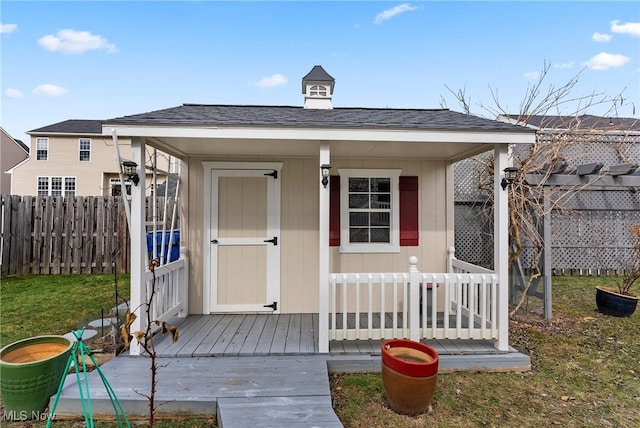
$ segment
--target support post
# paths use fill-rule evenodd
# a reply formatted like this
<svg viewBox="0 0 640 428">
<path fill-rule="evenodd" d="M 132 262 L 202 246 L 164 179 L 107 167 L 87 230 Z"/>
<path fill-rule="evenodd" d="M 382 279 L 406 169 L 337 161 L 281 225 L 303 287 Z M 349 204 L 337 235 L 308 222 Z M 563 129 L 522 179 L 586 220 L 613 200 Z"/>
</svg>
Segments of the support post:
<svg viewBox="0 0 640 428">
<path fill-rule="evenodd" d="M 181 246 L 180 249 L 180 259 L 184 259 L 184 267 L 182 271 L 182 276 L 180 279 L 181 282 L 180 287 L 180 298 L 183 304 L 183 308 L 178 313 L 178 317 L 183 318 L 189 315 L 189 303 L 188 299 L 189 293 L 189 263 L 187 247 Z"/>
<path fill-rule="evenodd" d="M 552 246 L 551 223 L 551 208 L 549 190 L 544 187 L 543 194 L 543 207 L 544 212 L 543 217 L 543 258 L 544 270 L 543 274 L 544 280 L 544 315 L 546 320 L 551 320 L 552 316 L 552 280 L 551 276 L 552 266 Z"/>
<path fill-rule="evenodd" d="M 130 292 L 130 311 L 137 311 L 137 317 L 131 327 L 131 331 L 142 331 L 146 328 L 144 324 L 145 318 L 142 314 L 146 308 L 144 306 L 147 301 L 147 294 L 145 277 L 148 262 L 147 257 L 145 218 L 146 198 L 145 191 L 146 187 L 145 166 L 145 145 L 143 140 L 139 138 L 133 138 L 131 144 L 131 160 L 138 164 L 137 170 L 140 180 L 137 186 L 131 186 L 131 212 L 130 237 L 131 241 Z M 130 355 L 140 355 L 140 346 L 135 342 L 130 345 Z"/>
<path fill-rule="evenodd" d="M 508 350 L 509 306 L 509 287 L 508 256 L 509 252 L 508 243 L 509 212 L 508 203 L 509 188 L 502 189 L 501 182 L 503 171 L 508 165 L 508 144 L 495 144 L 494 149 L 494 260 L 494 270 L 498 277 L 497 310 L 497 318 L 498 338 L 495 344 L 496 348 L 502 351 Z"/>
<path fill-rule="evenodd" d="M 330 164 L 330 147 L 328 142 L 323 142 L 320 146 L 319 162 L 317 171 L 318 173 L 318 179 L 317 183 L 319 190 L 319 254 L 318 258 L 319 268 L 319 338 L 319 353 L 329 353 L 329 347 L 329 273 L 329 218 L 330 214 L 329 207 L 330 195 L 329 197 L 330 186 L 323 186 L 322 181 L 322 174 L 320 166 L 324 164 Z"/>
<path fill-rule="evenodd" d="M 409 318 L 410 340 L 415 341 L 420 341 L 419 329 L 420 327 L 419 323 L 420 317 L 420 274 L 417 268 L 418 260 L 416 256 L 411 256 L 409 259 L 409 304 L 410 302 L 409 311 Z"/>
</svg>

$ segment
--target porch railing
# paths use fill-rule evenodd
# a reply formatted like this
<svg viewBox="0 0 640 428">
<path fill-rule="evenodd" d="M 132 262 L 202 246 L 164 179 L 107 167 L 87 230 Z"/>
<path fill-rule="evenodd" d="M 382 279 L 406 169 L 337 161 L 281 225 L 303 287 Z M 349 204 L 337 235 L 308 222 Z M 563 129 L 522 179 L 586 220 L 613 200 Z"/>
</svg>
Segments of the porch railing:
<svg viewBox="0 0 640 428">
<path fill-rule="evenodd" d="M 146 295 L 151 297 L 151 291 L 154 286 L 154 274 L 155 272 L 155 292 L 151 305 L 151 319 L 154 321 L 165 321 L 174 316 L 185 317 L 188 313 L 187 299 L 188 275 L 188 262 L 184 248 L 181 248 L 180 259 L 163 265 L 156 266 L 153 272 L 149 271 L 145 272 Z"/>
<path fill-rule="evenodd" d="M 417 258 L 410 257 L 409 272 L 387 273 L 330 273 L 329 296 L 329 340 L 339 340 L 408 338 L 413 340 L 428 339 L 483 339 L 498 340 L 497 316 L 498 276 L 490 270 L 457 260 L 451 250 L 449 258 L 449 273 L 422 273 L 417 271 Z"/>
</svg>

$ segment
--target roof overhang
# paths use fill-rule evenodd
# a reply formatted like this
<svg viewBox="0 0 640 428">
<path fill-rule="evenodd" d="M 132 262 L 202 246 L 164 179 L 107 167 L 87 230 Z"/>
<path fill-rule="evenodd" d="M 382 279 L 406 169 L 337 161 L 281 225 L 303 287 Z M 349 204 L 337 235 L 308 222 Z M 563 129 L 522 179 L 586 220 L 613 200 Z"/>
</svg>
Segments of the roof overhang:
<svg viewBox="0 0 640 428">
<path fill-rule="evenodd" d="M 535 142 L 535 132 L 519 132 L 476 130 L 371 129 L 287 127 L 243 127 L 134 125 L 110 123 L 103 125 L 103 135 L 111 135 L 115 132 L 120 137 L 143 138 L 150 144 L 163 150 L 183 156 L 236 155 L 264 155 L 317 156 L 320 143 L 326 142 L 330 144 L 332 157 L 413 158 L 443 159 L 455 161 L 493 149 L 495 144 L 531 144 Z"/>
</svg>

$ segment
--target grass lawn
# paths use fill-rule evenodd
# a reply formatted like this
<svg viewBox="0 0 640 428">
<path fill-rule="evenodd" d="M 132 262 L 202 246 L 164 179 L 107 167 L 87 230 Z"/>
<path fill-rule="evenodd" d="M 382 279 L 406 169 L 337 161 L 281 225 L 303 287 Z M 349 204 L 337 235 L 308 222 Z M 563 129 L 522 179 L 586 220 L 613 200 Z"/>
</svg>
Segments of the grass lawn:
<svg viewBox="0 0 640 428">
<path fill-rule="evenodd" d="M 399 416 L 387 407 L 380 374 L 333 375 L 331 380 L 336 412 L 346 427 L 539 427 L 543 426 L 576 427 L 640 427 L 640 308 L 630 318 L 618 318 L 602 315 L 595 310 L 595 287 L 607 279 L 592 277 L 553 277 L 553 320 L 544 322 L 534 311 L 519 315 L 510 321 L 511 334 L 510 343 L 520 351 L 531 355 L 533 370 L 525 373 L 462 373 L 440 374 L 433 404 L 434 413 L 413 417 Z"/>
<path fill-rule="evenodd" d="M 0 281 L 0 345 L 4 346 L 15 341 L 34 336 L 53 334 L 62 334 L 84 327 L 90 322 L 101 318 L 101 309 L 104 309 L 105 315 L 115 306 L 115 276 L 109 274 L 77 275 L 38 275 L 4 278 Z M 129 296 L 129 275 L 117 275 L 119 301 Z"/>
<path fill-rule="evenodd" d="M 595 309 L 595 286 L 608 279 L 588 277 L 555 277 L 553 281 L 553 321 L 541 320 L 539 302 L 532 298 L 528 313 L 521 313 L 510 322 L 510 345 L 531 356 L 533 369 L 525 373 L 478 373 L 472 372 L 440 374 L 433 404 L 433 413 L 411 417 L 396 414 L 387 407 L 380 373 L 351 375 L 336 373 L 330 375 L 335 409 L 345 427 L 536 427 L 547 426 L 570 427 L 640 427 L 640 308 L 630 318 L 617 318 L 601 315 Z M 1 286 L 1 332 L 3 345 L 33 335 L 66 333 L 100 317 L 100 308 L 111 308 L 114 303 L 113 275 L 62 275 L 3 279 Z M 164 421 L 156 427 L 215 427 L 215 420 L 188 420 Z M 55 422 L 54 427 L 73 428 L 85 426 L 80 422 L 61 422 Z M 128 293 L 128 277 L 118 277 L 120 293 Z M 44 423 L 15 424 L 2 421 L 2 425 L 42 427 Z M 113 426 L 108 423 L 95 426 Z"/>
</svg>

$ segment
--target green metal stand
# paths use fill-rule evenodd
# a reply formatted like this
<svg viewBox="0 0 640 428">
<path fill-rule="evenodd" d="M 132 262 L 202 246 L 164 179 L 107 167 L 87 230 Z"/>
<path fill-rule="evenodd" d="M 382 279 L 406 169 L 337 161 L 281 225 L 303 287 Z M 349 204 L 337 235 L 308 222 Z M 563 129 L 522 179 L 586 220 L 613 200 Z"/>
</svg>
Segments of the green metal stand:
<svg viewBox="0 0 640 428">
<path fill-rule="evenodd" d="M 84 329 L 72 332 L 77 339 L 73 346 L 62 378 L 60 383 L 47 421 L 46 428 L 50 428 L 55 415 L 55 411 L 69 370 L 72 364 L 74 365 L 84 419 L 86 428 L 94 428 L 93 412 L 91 402 L 85 355 L 89 357 L 99 375 L 106 390 L 109 396 L 119 427 L 132 427 L 126 415 L 122 406 L 93 356 L 90 350 L 82 341 Z M 82 362 L 82 367 L 78 367 L 78 361 Z"/>
</svg>

